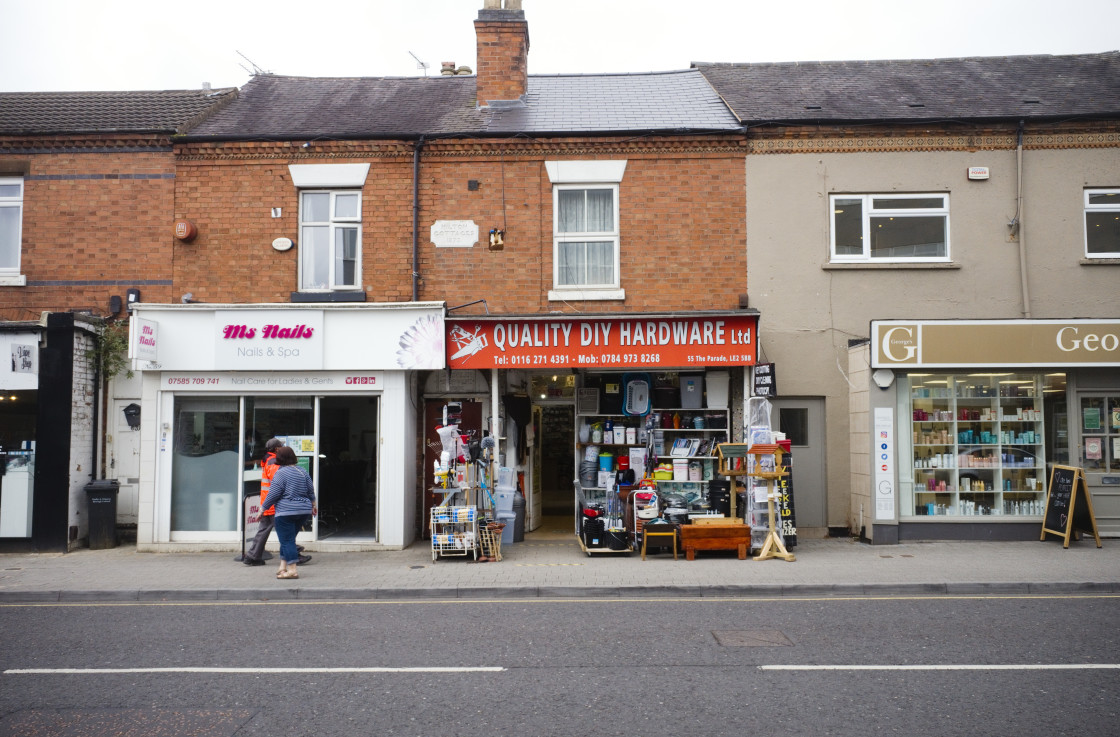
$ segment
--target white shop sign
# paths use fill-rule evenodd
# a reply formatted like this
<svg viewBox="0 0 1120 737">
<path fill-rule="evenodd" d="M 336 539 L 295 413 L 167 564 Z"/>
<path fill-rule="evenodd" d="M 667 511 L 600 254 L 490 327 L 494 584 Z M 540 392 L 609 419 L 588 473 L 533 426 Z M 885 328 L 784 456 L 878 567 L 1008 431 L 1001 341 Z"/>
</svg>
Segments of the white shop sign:
<svg viewBox="0 0 1120 737">
<path fill-rule="evenodd" d="M 249 394 L 281 392 L 308 394 L 322 392 L 360 392 L 365 393 L 380 391 L 384 388 L 384 377 L 382 372 L 236 372 L 162 373 L 161 378 L 161 391 Z"/>
<path fill-rule="evenodd" d="M 10 361 L 0 361 L 0 387 L 4 390 L 33 390 L 38 388 L 38 376 L 39 336 L 34 333 L 12 333 L 0 335 L 0 356 L 10 357 Z"/>
<path fill-rule="evenodd" d="M 321 369 L 323 365 L 323 313 L 318 310 L 263 310 L 251 312 L 239 311 L 215 311 L 217 341 L 215 350 L 216 368 L 232 370 L 286 370 Z"/>
<path fill-rule="evenodd" d="M 876 408 L 874 412 L 873 449 L 873 457 L 875 466 L 874 483 L 874 516 L 876 520 L 888 520 L 895 518 L 895 497 L 893 464 L 894 450 L 894 431 L 893 410 L 889 408 Z"/>
<path fill-rule="evenodd" d="M 341 306 L 317 309 L 225 305 L 215 310 L 193 305 L 136 305 L 133 310 L 144 314 L 132 316 L 130 355 L 137 371 L 305 371 L 434 370 L 446 367 L 443 303 L 411 303 L 401 304 Z"/>
</svg>

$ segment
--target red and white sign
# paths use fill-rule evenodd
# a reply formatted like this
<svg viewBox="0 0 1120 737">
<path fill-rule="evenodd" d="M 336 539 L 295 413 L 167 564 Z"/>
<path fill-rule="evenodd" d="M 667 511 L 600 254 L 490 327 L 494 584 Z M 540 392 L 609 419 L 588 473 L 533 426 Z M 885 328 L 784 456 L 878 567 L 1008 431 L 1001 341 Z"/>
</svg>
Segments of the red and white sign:
<svg viewBox="0 0 1120 737">
<path fill-rule="evenodd" d="M 737 366 L 753 365 L 756 359 L 757 315 L 728 314 L 722 315 L 601 317 L 545 319 L 494 319 L 489 317 L 447 319 L 447 366 L 452 369 L 517 368 L 599 368 Z"/>
</svg>

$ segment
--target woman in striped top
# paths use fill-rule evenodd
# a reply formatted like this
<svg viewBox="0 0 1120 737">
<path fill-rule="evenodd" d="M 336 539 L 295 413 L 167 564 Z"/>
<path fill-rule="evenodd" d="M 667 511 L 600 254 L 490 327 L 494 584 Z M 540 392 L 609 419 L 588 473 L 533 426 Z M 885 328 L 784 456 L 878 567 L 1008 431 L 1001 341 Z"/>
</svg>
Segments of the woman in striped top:
<svg viewBox="0 0 1120 737">
<path fill-rule="evenodd" d="M 267 497 L 262 503 L 262 509 L 275 505 L 275 528 L 280 544 L 280 566 L 276 576 L 280 579 L 298 579 L 297 565 L 300 557 L 296 544 L 296 534 L 317 512 L 314 484 L 311 478 L 296 462 L 295 451 L 285 445 L 276 450 L 276 462 L 279 467 L 273 476 Z"/>
</svg>

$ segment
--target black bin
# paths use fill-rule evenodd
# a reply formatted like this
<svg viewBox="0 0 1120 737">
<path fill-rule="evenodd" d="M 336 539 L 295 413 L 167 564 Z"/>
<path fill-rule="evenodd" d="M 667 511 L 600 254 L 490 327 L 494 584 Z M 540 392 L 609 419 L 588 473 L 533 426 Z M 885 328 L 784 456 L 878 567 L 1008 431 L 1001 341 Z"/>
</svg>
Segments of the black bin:
<svg viewBox="0 0 1120 737">
<path fill-rule="evenodd" d="M 515 515 L 513 539 L 515 543 L 524 541 L 526 508 L 525 499 L 521 492 L 517 490 L 513 497 L 513 511 Z"/>
<path fill-rule="evenodd" d="M 115 479 L 93 480 L 85 486 L 89 529 L 89 549 L 104 549 L 117 547 L 118 543 L 116 523 L 117 519 L 117 501 L 120 483 Z"/>
</svg>

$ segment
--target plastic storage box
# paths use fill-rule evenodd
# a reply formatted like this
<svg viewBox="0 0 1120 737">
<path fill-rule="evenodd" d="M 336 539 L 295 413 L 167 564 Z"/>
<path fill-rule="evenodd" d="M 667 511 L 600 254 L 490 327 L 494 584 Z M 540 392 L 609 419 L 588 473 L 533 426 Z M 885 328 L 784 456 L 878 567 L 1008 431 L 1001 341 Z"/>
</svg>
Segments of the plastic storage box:
<svg viewBox="0 0 1120 737">
<path fill-rule="evenodd" d="M 703 375 L 697 374 L 680 374 L 681 409 L 700 409 L 703 405 L 704 383 L 704 379 Z"/>
</svg>

